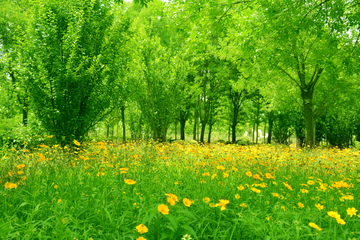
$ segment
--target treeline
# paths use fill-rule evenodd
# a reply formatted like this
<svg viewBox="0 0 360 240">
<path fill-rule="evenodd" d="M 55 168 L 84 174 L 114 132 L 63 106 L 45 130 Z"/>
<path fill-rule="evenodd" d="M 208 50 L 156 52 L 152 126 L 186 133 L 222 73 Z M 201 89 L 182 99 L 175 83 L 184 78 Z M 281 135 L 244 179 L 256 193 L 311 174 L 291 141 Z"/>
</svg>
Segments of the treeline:
<svg viewBox="0 0 360 240">
<path fill-rule="evenodd" d="M 185 139 L 186 128 L 192 128 L 192 138 L 202 142 L 210 142 L 214 126 L 229 130 L 230 142 L 236 143 L 241 125 L 252 131 L 254 142 L 259 140 L 255 133 L 261 128 L 268 134 L 267 142 L 288 143 L 291 136 L 296 136 L 299 145 L 312 147 L 323 140 L 335 146 L 346 147 L 360 140 L 359 79 L 359 38 L 360 4 L 356 1 L 302 1 L 281 0 L 275 4 L 265 0 L 240 2 L 227 0 L 193 1 L 162 1 L 126 3 L 109 0 L 49 0 L 45 1 L 5 0 L 0 3 L 0 72 L 0 133 L 2 143 L 31 141 L 28 136 L 40 134 L 53 135 L 56 142 L 64 145 L 83 138 L 105 123 L 108 132 L 121 121 L 123 141 L 129 135 L 134 139 L 149 137 L 159 141 L 166 141 L 170 126 L 178 126 L 180 139 Z"/>
</svg>

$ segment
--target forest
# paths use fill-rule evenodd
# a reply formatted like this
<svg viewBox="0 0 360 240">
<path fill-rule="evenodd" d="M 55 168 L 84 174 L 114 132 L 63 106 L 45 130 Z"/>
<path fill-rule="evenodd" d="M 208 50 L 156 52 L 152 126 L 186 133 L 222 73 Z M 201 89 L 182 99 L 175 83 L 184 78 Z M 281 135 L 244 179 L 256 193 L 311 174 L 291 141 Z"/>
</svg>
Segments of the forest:
<svg viewBox="0 0 360 240">
<path fill-rule="evenodd" d="M 110 0 L 0 0 L 0 239 L 28 240 L 41 239 L 208 240 L 272 239 L 283 240 L 360 239 L 360 73 L 360 0 L 165 0 L 136 0 L 132 1 Z"/>
<path fill-rule="evenodd" d="M 33 136 L 53 136 L 52 141 L 63 146 L 77 140 L 100 138 L 127 140 L 153 139 L 160 142 L 187 139 L 205 143 L 213 140 L 232 143 L 273 143 L 288 144 L 296 142 L 297 146 L 313 146 L 321 144 L 342 147 L 354 146 L 360 139 L 360 108 L 358 98 L 360 91 L 359 65 L 360 61 L 359 39 L 360 3 L 356 0 L 312 0 L 300 1 L 282 0 L 275 3 L 267 0 L 234 1 L 226 0 L 158 1 L 145 1 L 125 2 L 110 0 L 51 0 L 47 1 L 13 0 L 1 0 L 0 7 L 0 132 L 1 145 L 21 147 L 24 142 L 35 145 L 44 140 Z"/>
</svg>

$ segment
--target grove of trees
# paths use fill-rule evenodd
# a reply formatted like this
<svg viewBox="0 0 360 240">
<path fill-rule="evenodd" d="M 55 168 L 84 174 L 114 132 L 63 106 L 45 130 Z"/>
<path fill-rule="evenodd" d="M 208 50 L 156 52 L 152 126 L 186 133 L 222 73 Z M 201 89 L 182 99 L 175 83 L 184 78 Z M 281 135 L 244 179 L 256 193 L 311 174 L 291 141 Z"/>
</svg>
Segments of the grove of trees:
<svg viewBox="0 0 360 240">
<path fill-rule="evenodd" d="M 245 130 L 251 134 L 253 143 L 267 142 L 290 143 L 289 138 L 295 136 L 299 145 L 312 147 L 324 141 L 334 146 L 347 147 L 360 139 L 360 46 L 360 0 L 306 0 L 302 1 L 282 0 L 275 1 L 261 0 L 237 1 L 223 0 L 163 1 L 145 1 L 125 2 L 110 0 L 1 0 L 0 6 L 0 143 L 22 144 L 32 136 L 40 134 L 52 135 L 57 143 L 64 145 L 71 143 L 74 139 L 81 140 L 105 127 L 107 135 L 113 134 L 115 127 L 124 140 L 129 139 L 151 138 L 157 141 L 168 141 L 170 131 L 181 139 L 193 139 L 203 143 L 210 142 L 215 131 L 226 132 L 229 142 L 236 143 Z M 260 140 L 258 132 L 260 128 L 267 137 Z"/>
</svg>

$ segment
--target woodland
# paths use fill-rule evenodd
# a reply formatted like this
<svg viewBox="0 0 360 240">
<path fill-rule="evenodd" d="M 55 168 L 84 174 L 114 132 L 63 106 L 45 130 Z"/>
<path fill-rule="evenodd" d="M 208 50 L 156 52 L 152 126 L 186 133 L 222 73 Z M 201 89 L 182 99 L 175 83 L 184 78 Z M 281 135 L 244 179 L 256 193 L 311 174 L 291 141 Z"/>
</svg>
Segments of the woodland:
<svg viewBox="0 0 360 240">
<path fill-rule="evenodd" d="M 81 141 L 103 133 L 107 137 L 117 136 L 121 140 L 153 139 L 162 142 L 177 139 L 198 141 L 202 143 L 211 142 L 214 134 L 223 133 L 224 141 L 231 143 L 241 143 L 245 131 L 252 136 L 252 143 L 272 143 L 289 144 L 293 137 L 299 146 L 315 147 L 318 143 L 341 147 L 348 147 L 360 141 L 360 80 L 359 75 L 360 53 L 359 44 L 360 0 L 277 0 L 250 0 L 246 1 L 226 0 L 142 1 L 126 2 L 105 0 L 1 0 L 0 5 L 0 146 L 20 147 L 24 144 L 38 144 L 36 135 L 47 136 L 63 146 L 77 140 Z M 265 135 L 263 140 L 258 137 L 260 128 Z"/>
</svg>

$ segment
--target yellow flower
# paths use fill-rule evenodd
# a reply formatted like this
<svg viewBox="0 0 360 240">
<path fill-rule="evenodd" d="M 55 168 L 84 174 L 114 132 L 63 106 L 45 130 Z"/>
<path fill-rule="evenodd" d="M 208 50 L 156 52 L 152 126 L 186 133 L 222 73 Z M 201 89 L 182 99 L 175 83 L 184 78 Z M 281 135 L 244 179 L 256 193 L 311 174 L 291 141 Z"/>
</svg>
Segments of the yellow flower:
<svg viewBox="0 0 360 240">
<path fill-rule="evenodd" d="M 236 199 L 240 199 L 240 195 L 238 194 L 236 194 L 235 197 Z"/>
<path fill-rule="evenodd" d="M 284 212 L 286 210 L 284 206 L 281 206 L 281 208 Z"/>
<path fill-rule="evenodd" d="M 78 146 L 82 145 L 76 140 L 74 140 L 73 143 Z"/>
<path fill-rule="evenodd" d="M 165 215 L 169 214 L 169 210 L 168 206 L 167 206 L 164 204 L 160 204 L 158 207 L 158 211 L 164 215 Z"/>
<path fill-rule="evenodd" d="M 251 190 L 256 193 L 260 193 L 261 191 L 262 190 L 257 189 L 253 187 L 252 186 Z"/>
<path fill-rule="evenodd" d="M 240 207 L 247 207 L 246 203 L 242 203 L 241 205 L 240 203 Z"/>
<path fill-rule="evenodd" d="M 300 202 L 298 204 L 299 209 L 300 208 L 304 208 L 304 204 Z"/>
<path fill-rule="evenodd" d="M 148 240 L 146 239 L 145 238 L 141 236 L 136 239 L 137 240 Z"/>
<path fill-rule="evenodd" d="M 224 179 L 225 178 L 229 177 L 229 173 L 224 172 L 223 175 Z"/>
<path fill-rule="evenodd" d="M 348 214 L 351 218 L 353 215 L 356 215 L 356 212 L 359 210 L 357 210 L 353 207 L 354 208 L 349 208 L 345 211 L 347 211 L 347 216 Z"/>
<path fill-rule="evenodd" d="M 252 177 L 252 173 L 249 171 L 247 171 L 246 174 L 248 177 Z"/>
<path fill-rule="evenodd" d="M 175 195 L 171 193 L 167 194 L 164 194 L 167 196 L 173 199 L 174 201 L 179 202 L 178 197 Z"/>
<path fill-rule="evenodd" d="M 22 171 L 18 171 L 18 175 L 21 175 L 25 173 Z"/>
<path fill-rule="evenodd" d="M 54 188 L 57 189 L 58 187 L 57 183 L 56 185 L 55 183 Z"/>
<path fill-rule="evenodd" d="M 310 192 L 306 189 L 301 189 L 299 190 L 303 193 L 307 193 Z"/>
<path fill-rule="evenodd" d="M 266 218 L 269 222 L 270 218 L 268 215 Z"/>
<path fill-rule="evenodd" d="M 217 207 L 217 204 L 211 203 L 208 205 L 211 207 Z"/>
<path fill-rule="evenodd" d="M 17 167 L 19 170 L 25 167 L 25 164 L 21 164 L 17 165 Z"/>
<path fill-rule="evenodd" d="M 237 187 L 240 191 L 244 190 L 244 186 L 241 185 Z"/>
<path fill-rule="evenodd" d="M 279 194 L 277 193 L 273 193 L 271 194 L 275 197 L 279 197 Z"/>
<path fill-rule="evenodd" d="M 330 211 L 326 213 L 329 215 L 329 216 L 334 218 L 337 219 L 341 218 L 341 217 L 337 212 L 333 211 Z"/>
<path fill-rule="evenodd" d="M 320 212 L 323 208 L 324 210 L 324 206 L 320 204 L 315 204 L 315 208 L 316 206 Z"/>
<path fill-rule="evenodd" d="M 254 179 L 263 180 L 260 176 L 259 174 L 257 174 L 253 175 L 253 177 Z"/>
<path fill-rule="evenodd" d="M 344 220 L 340 218 L 336 218 L 337 223 L 342 224 L 340 225 L 345 225 L 346 223 Z"/>
<path fill-rule="evenodd" d="M 225 167 L 221 166 L 220 166 L 215 167 L 219 170 L 225 170 Z"/>
<path fill-rule="evenodd" d="M 171 206 L 174 206 L 176 203 L 174 199 L 170 197 L 169 198 L 168 196 L 167 201 Z"/>
<path fill-rule="evenodd" d="M 283 183 L 286 188 L 291 191 L 293 191 L 292 187 L 286 182 Z"/>
<path fill-rule="evenodd" d="M 188 207 L 190 207 L 193 202 L 194 204 L 194 201 L 187 199 L 189 198 L 184 198 L 183 201 L 184 205 Z"/>
<path fill-rule="evenodd" d="M 211 200 L 210 199 L 209 197 L 205 197 L 205 199 L 204 197 L 202 201 L 206 203 L 207 203 Z"/>
<path fill-rule="evenodd" d="M 62 200 L 63 199 L 58 199 L 57 203 L 60 203 Z"/>
<path fill-rule="evenodd" d="M 133 185 L 137 182 L 135 181 L 130 179 L 126 179 L 124 180 L 126 184 L 131 185 Z"/>
<path fill-rule="evenodd" d="M 314 185 L 316 183 L 312 180 L 308 180 L 307 183 L 309 185 Z"/>
<path fill-rule="evenodd" d="M 265 173 L 265 177 L 268 179 L 275 179 L 275 177 L 271 174 L 269 173 Z"/>
<path fill-rule="evenodd" d="M 14 183 L 10 182 L 6 182 L 4 186 L 5 186 L 6 189 L 10 189 L 17 188 L 18 185 Z"/>
<path fill-rule="evenodd" d="M 145 225 L 141 224 L 137 226 L 136 229 L 140 234 L 143 234 L 148 232 L 148 229 Z"/>
<path fill-rule="evenodd" d="M 349 200 L 353 200 L 354 198 L 354 197 L 350 195 L 346 195 L 342 197 L 342 199 Z"/>
<path fill-rule="evenodd" d="M 319 231 L 323 230 L 319 227 L 319 226 L 314 223 L 310 222 L 309 225 L 310 227 L 314 228 Z"/>
<path fill-rule="evenodd" d="M 220 199 L 219 202 L 221 203 L 217 204 L 221 207 L 220 210 L 222 211 L 226 209 L 227 208 L 225 208 L 228 203 L 229 205 L 229 200 Z"/>
</svg>

